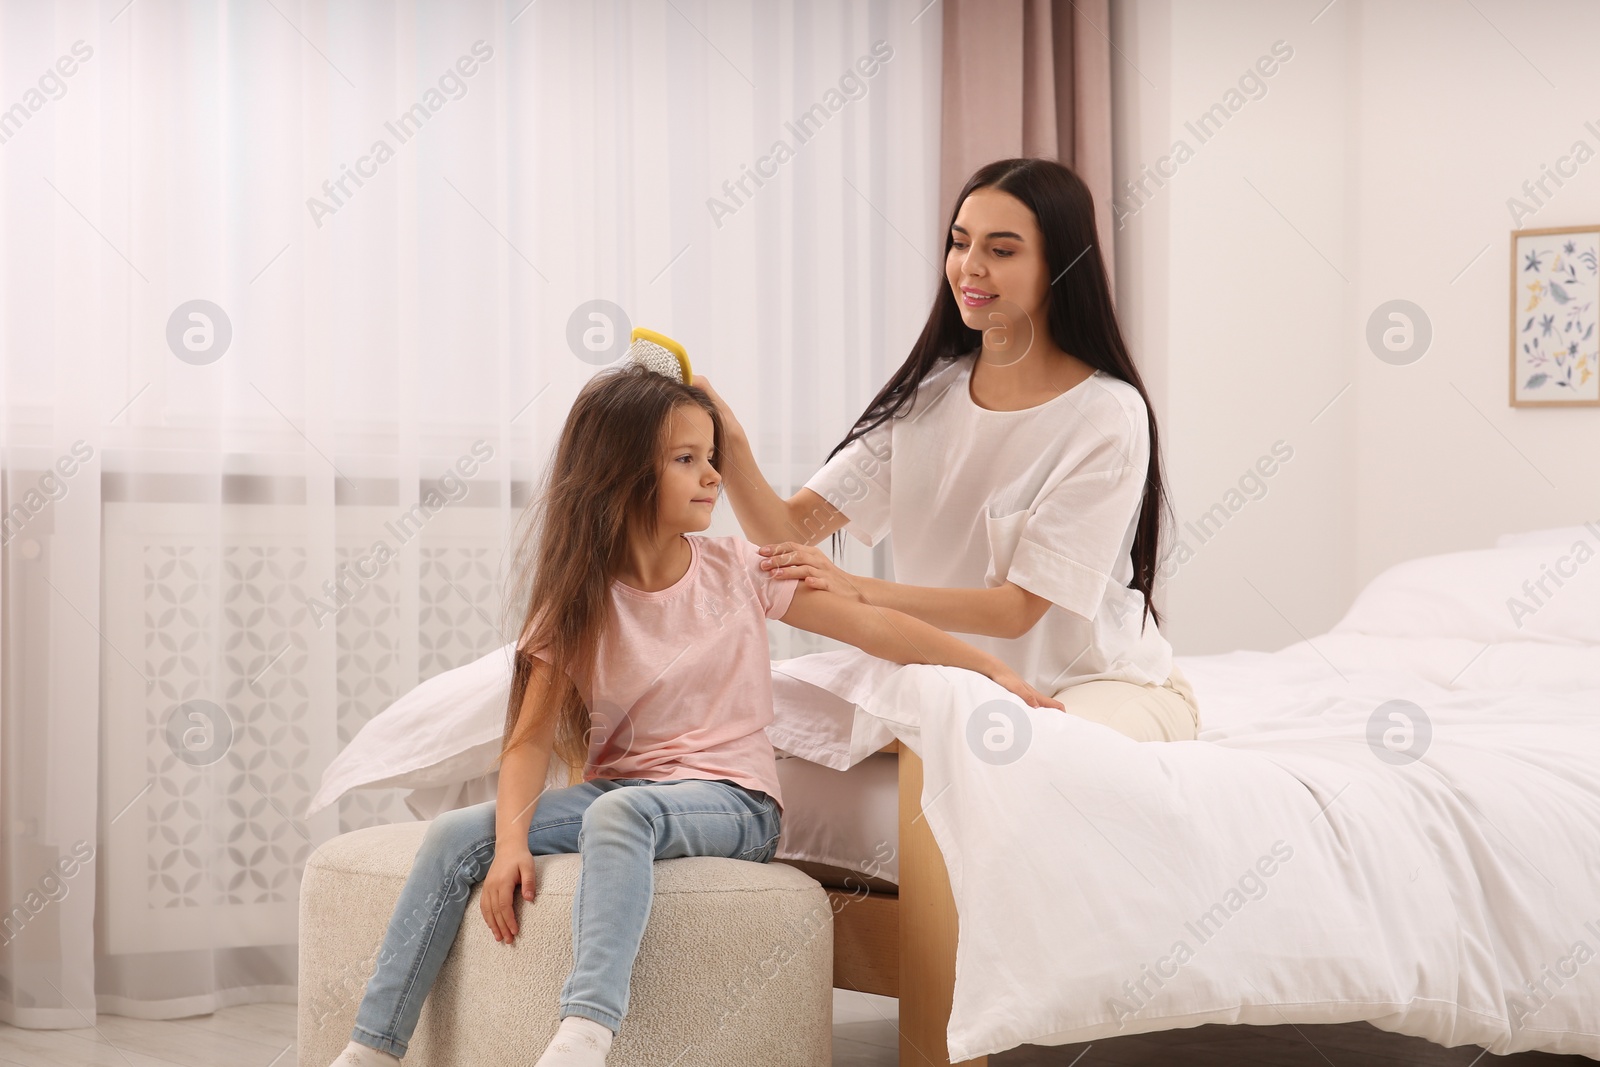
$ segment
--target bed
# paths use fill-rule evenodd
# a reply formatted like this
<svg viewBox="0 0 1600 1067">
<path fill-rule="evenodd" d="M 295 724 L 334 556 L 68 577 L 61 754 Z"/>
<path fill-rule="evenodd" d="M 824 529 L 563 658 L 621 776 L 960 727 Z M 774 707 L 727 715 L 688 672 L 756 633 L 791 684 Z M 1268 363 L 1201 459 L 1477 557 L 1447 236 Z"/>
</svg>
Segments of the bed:
<svg viewBox="0 0 1600 1067">
<path fill-rule="evenodd" d="M 1479 1044 L 1498 1054 L 1534 1049 L 1600 1058 L 1600 911 L 1589 898 L 1600 870 L 1600 608 L 1600 525 L 1504 537 L 1494 548 L 1407 560 L 1376 577 L 1332 630 L 1277 651 L 1177 658 L 1200 700 L 1204 728 L 1196 741 L 1146 745 L 1051 709 L 1028 709 L 1032 740 L 1022 758 L 1000 766 L 974 757 L 967 733 L 974 708 L 1010 696 L 982 675 L 948 668 L 888 665 L 823 716 L 782 714 L 772 730 L 788 807 L 780 860 L 802 867 L 828 887 L 835 906 L 835 985 L 900 998 L 901 1064 L 974 1063 L 1018 1043 L 1055 1044 L 1207 1024 L 1339 1023 L 1358 1020 L 1448 1046 Z M 418 817 L 493 796 L 492 782 L 463 776 L 472 763 L 433 745 L 426 772 L 368 784 L 410 784 Z M 432 720 L 461 747 L 463 708 L 437 712 Z M 774 663 L 774 698 L 783 706 L 795 661 Z M 319 803 L 351 777 L 330 767 Z M 380 725 L 364 748 L 379 751 L 387 737 Z"/>
<path fill-rule="evenodd" d="M 864 809 L 890 795 L 894 803 L 893 850 L 886 854 L 881 845 L 887 835 L 880 832 L 863 867 L 805 859 L 792 844 L 781 849 L 775 861 L 792 863 L 817 879 L 828 893 L 834 913 L 834 987 L 898 998 L 899 1064 L 903 1067 L 949 1064 L 945 1044 L 953 994 L 959 921 L 942 856 L 922 814 L 922 760 L 895 740 L 874 754 L 874 763 L 887 762 L 893 793 L 884 792 L 880 771 L 842 791 L 829 793 L 784 788 L 799 811 L 859 798 Z M 893 859 L 895 880 L 885 878 L 884 864 Z M 984 1065 L 988 1056 L 978 1056 L 960 1062 Z M 865 822 L 861 825 L 881 829 L 882 822 Z"/>
</svg>

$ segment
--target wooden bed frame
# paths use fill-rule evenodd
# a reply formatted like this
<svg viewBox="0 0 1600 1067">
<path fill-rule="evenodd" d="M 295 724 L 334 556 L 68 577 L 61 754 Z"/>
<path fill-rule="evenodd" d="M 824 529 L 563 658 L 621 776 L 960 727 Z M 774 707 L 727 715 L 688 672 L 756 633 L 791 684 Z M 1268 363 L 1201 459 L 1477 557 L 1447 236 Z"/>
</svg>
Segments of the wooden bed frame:
<svg viewBox="0 0 1600 1067">
<path fill-rule="evenodd" d="M 944 860 L 920 807 L 924 770 L 919 756 L 895 740 L 880 750 L 898 755 L 898 894 L 826 888 L 834 913 L 834 987 L 899 998 L 899 1067 L 948 1067 L 946 1033 L 953 997 L 958 919 Z M 977 1067 L 987 1067 L 987 1056 L 960 1062 Z"/>
</svg>

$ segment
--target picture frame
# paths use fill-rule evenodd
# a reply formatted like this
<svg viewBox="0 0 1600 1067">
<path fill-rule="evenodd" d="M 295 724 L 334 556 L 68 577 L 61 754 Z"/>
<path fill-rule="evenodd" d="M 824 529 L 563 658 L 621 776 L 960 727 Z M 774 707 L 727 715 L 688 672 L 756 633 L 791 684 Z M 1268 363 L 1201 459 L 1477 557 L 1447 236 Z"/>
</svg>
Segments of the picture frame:
<svg viewBox="0 0 1600 1067">
<path fill-rule="evenodd" d="M 1600 225 L 1543 228 L 1512 231 L 1509 406 L 1515 407 L 1600 407 L 1600 265 Z"/>
</svg>

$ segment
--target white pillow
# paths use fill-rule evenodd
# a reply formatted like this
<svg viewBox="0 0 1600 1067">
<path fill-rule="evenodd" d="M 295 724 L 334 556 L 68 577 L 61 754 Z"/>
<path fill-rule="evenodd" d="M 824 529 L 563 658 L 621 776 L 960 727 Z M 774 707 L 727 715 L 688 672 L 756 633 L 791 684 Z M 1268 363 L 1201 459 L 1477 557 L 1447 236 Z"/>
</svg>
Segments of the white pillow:
<svg viewBox="0 0 1600 1067">
<path fill-rule="evenodd" d="M 1560 544 L 1476 550 L 1423 557 L 1396 564 L 1374 578 L 1358 595 L 1348 612 L 1331 630 L 1397 637 L 1450 637 L 1486 643 L 1506 641 L 1539 640 L 1560 643 L 1600 643 L 1600 536 L 1588 535 Z"/>
<path fill-rule="evenodd" d="M 478 659 L 421 683 L 368 721 L 328 766 L 306 813 L 311 815 L 357 788 L 412 788 L 406 802 L 420 819 L 484 798 L 495 778 L 488 778 L 499 750 L 511 688 L 511 643 Z M 774 662 L 775 722 L 766 730 L 779 756 L 796 755 L 842 771 L 862 761 L 894 738 L 880 721 L 855 711 L 875 686 L 901 664 L 874 658 L 855 648 Z M 551 759 L 546 788 L 563 788 L 568 784 L 564 764 Z M 825 681 L 833 692 L 815 687 Z"/>
<path fill-rule="evenodd" d="M 903 665 L 875 657 L 853 646 L 771 662 L 775 721 L 766 728 L 775 749 L 842 772 L 865 760 L 895 738 L 883 721 L 862 711 L 873 691 Z"/>
<path fill-rule="evenodd" d="M 307 810 L 308 816 L 335 801 L 346 792 L 356 788 L 409 787 L 416 789 L 451 787 L 478 778 L 491 771 L 501 743 L 510 691 L 512 644 L 508 644 L 474 661 L 433 677 L 415 687 L 367 722 L 323 772 L 322 782 Z M 552 759 L 549 780 L 559 787 L 566 785 L 564 765 Z"/>
<path fill-rule="evenodd" d="M 1502 534 L 1496 541 L 1495 548 L 1550 546 L 1570 547 L 1578 540 L 1594 540 L 1600 537 L 1600 523 L 1591 523 L 1586 526 L 1575 526 L 1541 529 L 1517 533 Z"/>
</svg>

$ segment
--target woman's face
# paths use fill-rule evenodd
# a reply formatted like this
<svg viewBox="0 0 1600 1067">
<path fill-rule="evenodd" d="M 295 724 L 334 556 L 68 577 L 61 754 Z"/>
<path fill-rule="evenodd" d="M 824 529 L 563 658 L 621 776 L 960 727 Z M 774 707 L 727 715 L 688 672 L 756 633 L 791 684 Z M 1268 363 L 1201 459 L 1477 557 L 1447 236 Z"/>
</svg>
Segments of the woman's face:
<svg viewBox="0 0 1600 1067">
<path fill-rule="evenodd" d="M 946 261 L 947 278 L 966 326 L 980 330 L 1019 326 L 1027 330 L 1030 341 L 1035 323 L 1042 332 L 1047 321 L 1046 305 L 1049 293 L 1048 269 L 1042 237 L 1032 211 L 1012 195 L 987 186 L 973 191 L 962 203 L 951 231 L 952 242 Z"/>
</svg>

